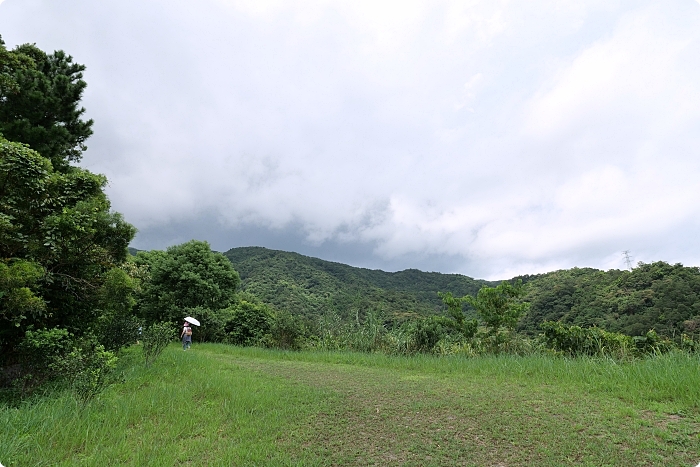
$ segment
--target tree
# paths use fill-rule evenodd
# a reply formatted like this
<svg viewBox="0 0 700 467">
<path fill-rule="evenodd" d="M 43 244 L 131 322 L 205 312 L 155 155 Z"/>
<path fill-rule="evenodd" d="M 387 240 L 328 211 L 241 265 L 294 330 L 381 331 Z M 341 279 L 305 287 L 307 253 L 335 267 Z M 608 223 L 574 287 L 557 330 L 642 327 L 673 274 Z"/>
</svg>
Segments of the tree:
<svg viewBox="0 0 700 467">
<path fill-rule="evenodd" d="M 452 329 L 457 331 L 464 337 L 468 339 L 472 338 L 476 333 L 478 325 L 478 321 L 474 319 L 467 320 L 462 308 L 465 301 L 464 299 L 456 298 L 450 292 L 444 293 L 438 292 L 438 294 L 447 308 L 447 319 L 445 320 L 445 324 Z"/>
<path fill-rule="evenodd" d="M 509 331 L 513 331 L 517 323 L 529 308 L 529 304 L 517 301 L 523 294 L 523 289 L 522 282 L 518 281 L 515 285 L 511 285 L 507 281 L 503 281 L 501 284 L 495 287 L 482 287 L 475 297 L 466 294 L 462 299 L 474 308 L 481 319 L 487 327 L 490 335 L 496 335 L 501 328 L 505 328 Z"/>
<path fill-rule="evenodd" d="M 140 314 L 150 323 L 161 321 L 175 322 L 182 319 L 186 310 L 201 307 L 211 310 L 219 310 L 227 307 L 235 300 L 235 291 L 240 282 L 240 277 L 226 257 L 219 253 L 212 252 L 207 242 L 193 240 L 186 243 L 168 248 L 165 252 L 161 251 L 139 252 L 136 258 L 137 263 L 146 265 L 148 269 L 148 278 L 144 281 L 140 304 Z"/>
<path fill-rule="evenodd" d="M 103 190 L 106 183 L 105 177 L 73 166 L 64 173 L 54 171 L 50 161 L 25 145 L 0 139 L 0 292 L 0 354 L 6 359 L 13 352 L 28 328 L 64 328 L 79 336 L 91 331 L 100 315 L 100 292 L 112 269 L 123 263 L 127 254 L 127 247 L 135 233 L 134 227 L 124 221 L 119 213 L 110 212 L 110 204 Z"/>
<path fill-rule="evenodd" d="M 60 50 L 48 55 L 34 45 L 24 44 L 9 52 L 0 37 L 0 133 L 8 140 L 25 143 L 51 161 L 54 171 L 67 172 L 70 162 L 78 162 L 86 149 L 85 142 L 92 133 L 93 120 L 82 120 L 85 109 L 78 106 L 87 83 L 82 79 L 85 66 L 74 63 L 72 57 Z"/>
</svg>

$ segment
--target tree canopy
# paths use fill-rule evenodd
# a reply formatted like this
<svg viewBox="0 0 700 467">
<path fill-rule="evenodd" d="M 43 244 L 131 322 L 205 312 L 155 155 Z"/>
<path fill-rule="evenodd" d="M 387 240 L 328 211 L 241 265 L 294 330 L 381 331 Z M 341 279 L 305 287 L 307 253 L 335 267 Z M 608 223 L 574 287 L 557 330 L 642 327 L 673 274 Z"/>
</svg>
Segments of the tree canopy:
<svg viewBox="0 0 700 467">
<path fill-rule="evenodd" d="M 241 276 L 241 289 L 257 297 L 277 310 L 285 310 L 308 321 L 313 321 L 321 315 L 336 314 L 347 321 L 362 319 L 368 311 L 379 311 L 385 319 L 396 323 L 421 316 L 441 314 L 444 306 L 437 292 L 448 290 L 460 295 L 476 294 L 481 286 L 489 283 L 458 274 L 445 274 L 430 272 L 423 272 L 413 269 L 390 273 L 385 271 L 360 268 L 293 253 L 258 247 L 233 248 L 225 253 Z"/>
<path fill-rule="evenodd" d="M 148 270 L 148 279 L 144 282 L 140 308 L 141 315 L 149 322 L 164 321 L 179 321 L 187 310 L 199 307 L 211 310 L 217 310 L 225 308 L 231 304 L 235 297 L 235 291 L 240 282 L 240 277 L 226 257 L 219 253 L 213 252 L 207 242 L 193 240 L 186 243 L 171 247 L 164 251 L 140 252 L 136 258 L 137 263 L 145 265 Z"/>
<path fill-rule="evenodd" d="M 110 211 L 110 204 L 103 190 L 106 178 L 75 167 L 64 173 L 54 171 L 50 161 L 25 145 L 0 139 L 0 288 L 0 317 L 5 323 L 0 328 L 0 345 L 12 347 L 21 337 L 27 327 L 61 327 L 80 333 L 89 328 L 97 318 L 101 291 L 110 270 L 123 263 L 127 254 L 127 247 L 135 233 L 134 227 L 124 221 L 121 215 Z"/>
<path fill-rule="evenodd" d="M 0 133 L 9 140 L 24 143 L 51 161 L 54 171 L 67 172 L 70 162 L 78 162 L 86 149 L 85 142 L 92 133 L 93 120 L 83 120 L 84 108 L 79 106 L 86 83 L 83 79 L 84 66 L 73 62 L 73 58 L 59 50 L 49 55 L 32 44 L 23 44 L 8 52 L 0 37 Z"/>
<path fill-rule="evenodd" d="M 33 373 L 34 382 L 51 376 L 48 366 L 67 363 L 70 354 L 96 366 L 83 368 L 74 361 L 76 373 L 85 370 L 83 376 L 100 374 L 114 361 L 105 347 L 115 350 L 131 341 L 125 325 L 132 316 L 134 281 L 125 267 L 128 245 L 135 233 L 135 228 L 123 220 L 119 213 L 113 212 L 104 190 L 107 179 L 70 164 L 80 159 L 91 130 L 92 121 L 82 119 L 85 110 L 79 105 L 86 84 L 82 79 L 83 65 L 75 64 L 70 56 L 61 51 L 48 54 L 29 43 L 8 51 L 0 38 L 0 365 L 21 362 L 26 377 Z M 123 330 L 118 337 L 109 332 L 110 328 Z M 57 339 L 62 343 L 58 346 L 51 344 Z"/>
<path fill-rule="evenodd" d="M 652 329 L 663 336 L 678 337 L 682 332 L 693 333 L 697 332 L 695 324 L 700 321 L 700 268 L 658 261 L 653 263 L 640 263 L 630 271 L 613 270 L 604 271 L 588 268 L 576 268 L 532 276 L 522 276 L 527 285 L 526 299 L 532 303 L 530 312 L 521 323 L 521 329 L 533 333 L 539 332 L 539 324 L 544 321 L 560 321 L 567 324 L 585 327 L 596 326 L 611 331 L 624 333 L 633 336 L 642 336 Z"/>
</svg>

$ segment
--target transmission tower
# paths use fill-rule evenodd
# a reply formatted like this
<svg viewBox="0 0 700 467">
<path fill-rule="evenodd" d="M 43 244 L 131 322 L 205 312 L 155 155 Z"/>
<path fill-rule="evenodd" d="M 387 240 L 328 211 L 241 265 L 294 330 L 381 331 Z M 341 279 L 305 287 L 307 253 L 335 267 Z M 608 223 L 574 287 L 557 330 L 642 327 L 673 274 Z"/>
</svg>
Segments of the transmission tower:
<svg viewBox="0 0 700 467">
<path fill-rule="evenodd" d="M 624 250 L 623 253 L 624 259 L 628 269 L 631 271 L 632 269 L 632 260 L 630 254 L 630 250 Z"/>
</svg>

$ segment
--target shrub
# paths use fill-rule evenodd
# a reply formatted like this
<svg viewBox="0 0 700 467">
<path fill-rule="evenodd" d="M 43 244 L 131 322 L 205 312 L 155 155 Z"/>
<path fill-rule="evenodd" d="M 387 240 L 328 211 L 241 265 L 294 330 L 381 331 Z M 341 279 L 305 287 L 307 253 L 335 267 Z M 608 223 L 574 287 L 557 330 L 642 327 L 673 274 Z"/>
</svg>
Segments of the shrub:
<svg viewBox="0 0 700 467">
<path fill-rule="evenodd" d="M 16 387 L 24 394 L 31 392 L 38 387 L 48 381 L 58 379 L 61 367 L 60 363 L 73 348 L 73 335 L 65 329 L 59 328 L 32 330 L 26 331 L 24 340 L 20 343 L 19 347 L 22 357 L 21 363 L 22 369 L 13 382 Z"/>
<path fill-rule="evenodd" d="M 175 331 L 171 323 L 164 322 L 159 323 L 155 323 L 145 329 L 142 334 L 143 346 L 143 352 L 146 366 L 150 366 L 159 356 L 165 348 L 175 337 Z"/>
<path fill-rule="evenodd" d="M 113 352 L 105 350 L 104 346 L 98 344 L 93 340 L 86 340 L 80 345 L 76 346 L 63 358 L 56 365 L 60 370 L 63 376 L 68 382 L 74 394 L 81 402 L 86 402 L 92 399 L 104 389 L 109 383 L 109 377 L 117 362 L 117 358 Z"/>
<path fill-rule="evenodd" d="M 673 343 L 666 339 L 662 339 L 654 330 L 650 330 L 643 336 L 632 337 L 619 333 L 609 332 L 597 327 L 583 328 L 579 326 L 566 326 L 559 322 L 546 321 L 541 324 L 543 331 L 541 338 L 545 348 L 573 356 L 585 355 L 592 356 L 609 356 L 619 358 L 638 355 L 658 354 L 666 352 L 673 348 Z"/>
<path fill-rule="evenodd" d="M 408 334 L 409 334 L 408 345 L 407 347 L 409 352 L 432 352 L 435 346 L 447 333 L 444 325 L 438 317 L 426 318 L 418 320 L 410 324 Z"/>
<path fill-rule="evenodd" d="M 281 311 L 273 314 L 268 334 L 264 336 L 263 342 L 266 346 L 284 349 L 291 349 L 295 350 L 301 348 L 306 332 L 306 328 L 300 320 L 287 311 Z"/>
<path fill-rule="evenodd" d="M 131 316 L 115 317 L 107 317 L 103 320 L 100 320 L 99 331 L 99 342 L 104 346 L 106 350 L 115 351 L 132 344 L 136 343 L 139 337 L 139 332 L 142 327 L 140 320 L 136 317 L 132 315 Z"/>
<path fill-rule="evenodd" d="M 680 347 L 681 349 L 691 353 L 695 353 L 700 352 L 700 340 L 695 339 L 687 334 L 682 334 L 681 336 Z"/>
<path fill-rule="evenodd" d="M 25 338 L 20 347 L 23 352 L 24 375 L 17 381 L 23 394 L 30 392 L 48 381 L 65 382 L 80 400 L 86 401 L 91 399 L 104 389 L 109 382 L 109 374 L 116 364 L 117 359 L 114 353 L 106 350 L 94 336 L 86 336 L 81 339 L 77 339 L 65 329 L 56 328 L 25 332 Z"/>
<path fill-rule="evenodd" d="M 238 345 L 254 345 L 260 341 L 264 335 L 270 332 L 273 319 L 272 313 L 266 305 L 254 303 L 245 300 L 241 300 L 232 310 L 230 319 L 225 323 L 225 330 L 228 335 L 228 340 L 232 343 Z"/>
</svg>

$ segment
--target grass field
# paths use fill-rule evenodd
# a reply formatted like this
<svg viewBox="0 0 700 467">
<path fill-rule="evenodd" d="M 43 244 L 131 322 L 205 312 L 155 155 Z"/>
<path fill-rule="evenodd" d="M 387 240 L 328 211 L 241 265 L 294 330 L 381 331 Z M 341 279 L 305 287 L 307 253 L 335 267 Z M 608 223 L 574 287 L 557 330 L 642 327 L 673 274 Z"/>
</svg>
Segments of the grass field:
<svg viewBox="0 0 700 467">
<path fill-rule="evenodd" d="M 83 407 L 67 393 L 37 400 L 15 407 L 0 407 L 0 462 L 7 467 L 63 465 L 70 466 L 286 465 L 539 466 L 695 466 L 700 460 L 700 359 L 679 354 L 626 363 L 534 357 L 437 358 L 428 356 L 392 357 L 377 354 L 284 352 L 210 344 L 196 346 L 186 353 L 173 344 L 150 369 L 140 364 L 139 348 L 132 349 L 121 359 L 120 382 Z"/>
</svg>

